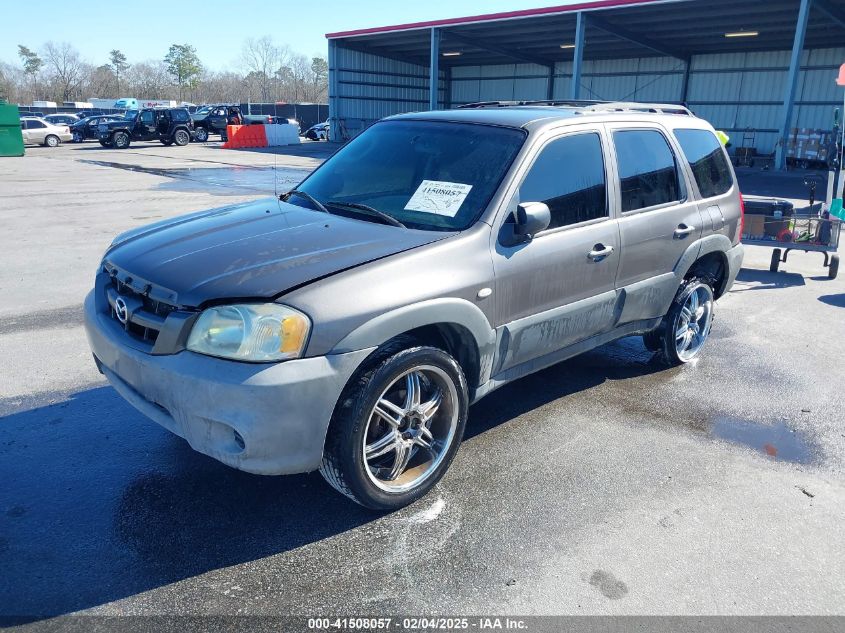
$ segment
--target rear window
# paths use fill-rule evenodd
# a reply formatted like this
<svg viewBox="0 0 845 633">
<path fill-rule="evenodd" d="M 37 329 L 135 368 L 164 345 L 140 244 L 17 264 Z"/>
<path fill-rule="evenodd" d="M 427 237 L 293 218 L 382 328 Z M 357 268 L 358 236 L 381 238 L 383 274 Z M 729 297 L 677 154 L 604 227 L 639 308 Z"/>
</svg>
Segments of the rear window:
<svg viewBox="0 0 845 633">
<path fill-rule="evenodd" d="M 722 145 L 714 134 L 708 130 L 690 129 L 676 129 L 675 135 L 690 165 L 703 198 L 708 198 L 720 195 L 729 191 L 733 185 L 733 178 Z"/>
<path fill-rule="evenodd" d="M 681 189 L 675 159 L 666 139 L 661 132 L 654 130 L 628 130 L 614 132 L 613 137 L 616 148 L 621 188 L 621 204 L 623 212 L 632 211 L 676 202 L 681 199 Z"/>
</svg>

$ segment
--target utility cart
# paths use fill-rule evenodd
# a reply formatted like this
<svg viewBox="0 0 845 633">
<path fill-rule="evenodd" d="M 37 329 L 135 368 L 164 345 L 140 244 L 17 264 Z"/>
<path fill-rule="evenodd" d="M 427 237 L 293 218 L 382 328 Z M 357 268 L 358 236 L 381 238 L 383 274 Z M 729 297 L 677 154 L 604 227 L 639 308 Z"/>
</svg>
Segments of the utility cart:
<svg viewBox="0 0 845 633">
<path fill-rule="evenodd" d="M 745 196 L 746 207 L 745 222 L 742 238 L 742 244 L 773 248 L 770 267 L 770 272 L 777 272 L 781 262 L 786 262 L 790 251 L 819 252 L 824 255 L 824 267 L 828 269 L 828 278 L 835 279 L 838 273 L 839 259 L 837 253 L 841 224 L 840 220 L 825 213 L 826 218 L 815 215 L 796 215 L 792 204 L 785 200 L 753 196 Z"/>
</svg>

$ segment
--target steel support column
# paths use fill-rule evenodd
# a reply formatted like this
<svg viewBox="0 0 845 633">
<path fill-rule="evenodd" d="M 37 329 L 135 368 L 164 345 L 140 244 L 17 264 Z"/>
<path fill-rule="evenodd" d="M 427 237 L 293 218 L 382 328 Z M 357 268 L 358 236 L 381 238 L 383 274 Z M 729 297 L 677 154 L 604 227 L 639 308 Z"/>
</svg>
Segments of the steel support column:
<svg viewBox="0 0 845 633">
<path fill-rule="evenodd" d="M 431 28 L 430 51 L 429 80 L 429 110 L 435 110 L 439 109 L 439 68 L 440 46 L 440 40 L 441 34 L 438 28 Z"/>
<path fill-rule="evenodd" d="M 689 87 L 690 78 L 691 70 L 691 58 L 688 58 L 685 63 L 682 86 L 681 96 L 680 100 L 684 105 L 688 101 Z"/>
<path fill-rule="evenodd" d="M 586 19 L 583 12 L 577 12 L 577 18 L 575 44 L 573 64 L 572 82 L 571 89 L 571 97 L 574 101 L 580 98 L 582 67 L 585 41 Z"/>
<path fill-rule="evenodd" d="M 342 140 L 338 123 L 339 121 L 339 97 L 338 93 L 339 81 L 338 44 L 337 40 L 331 39 L 328 42 L 328 74 L 329 78 L 328 85 L 329 117 L 329 137 L 332 142 L 339 142 Z"/>
<path fill-rule="evenodd" d="M 786 160 L 787 140 L 790 132 L 799 75 L 802 54 L 812 0 L 801 0 L 791 57 L 790 66 L 785 91 L 781 131 L 776 150 L 775 168 L 781 170 L 786 169 Z"/>
<path fill-rule="evenodd" d="M 554 64 L 550 65 L 548 70 L 547 91 L 547 95 L 546 97 L 548 101 L 554 100 L 555 82 L 555 74 L 556 68 Z"/>
</svg>

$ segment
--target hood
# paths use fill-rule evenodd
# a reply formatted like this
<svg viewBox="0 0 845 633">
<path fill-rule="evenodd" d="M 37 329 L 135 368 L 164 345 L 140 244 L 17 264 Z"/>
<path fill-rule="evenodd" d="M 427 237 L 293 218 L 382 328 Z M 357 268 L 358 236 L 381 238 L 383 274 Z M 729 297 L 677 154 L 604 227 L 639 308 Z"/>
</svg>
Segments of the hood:
<svg viewBox="0 0 845 633">
<path fill-rule="evenodd" d="M 118 269 L 118 275 L 123 281 L 128 276 L 133 287 L 139 288 L 149 284 L 156 288 L 156 295 L 173 304 L 195 307 L 209 301 L 224 299 L 272 298 L 303 284 L 365 263 L 446 238 L 452 233 L 411 230 L 312 211 L 271 198 L 242 205 L 231 206 L 180 217 L 139 228 L 118 236 L 104 257 L 104 265 Z"/>
</svg>

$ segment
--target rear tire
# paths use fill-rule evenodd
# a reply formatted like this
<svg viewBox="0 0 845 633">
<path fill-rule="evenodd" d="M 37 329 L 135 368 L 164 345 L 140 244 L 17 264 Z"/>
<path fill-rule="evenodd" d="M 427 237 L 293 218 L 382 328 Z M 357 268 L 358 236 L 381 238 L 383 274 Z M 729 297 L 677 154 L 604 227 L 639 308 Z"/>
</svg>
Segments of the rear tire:
<svg viewBox="0 0 845 633">
<path fill-rule="evenodd" d="M 178 146 L 182 147 L 188 145 L 190 141 L 190 135 L 188 131 L 184 129 L 177 129 L 173 135 L 173 142 Z"/>
<path fill-rule="evenodd" d="M 44 145 L 48 147 L 53 148 L 58 147 L 60 143 L 60 139 L 56 136 L 51 134 L 45 137 Z"/>
<path fill-rule="evenodd" d="M 449 354 L 437 348 L 419 346 L 402 349 L 404 341 L 398 341 L 369 361 L 349 382 L 340 398 L 328 430 L 320 472 L 331 486 L 357 503 L 374 510 L 394 510 L 412 503 L 427 493 L 440 479 L 448 468 L 460 444 L 466 422 L 469 402 L 467 383 L 461 368 Z"/>
<path fill-rule="evenodd" d="M 712 327 L 715 300 L 712 286 L 704 280 L 695 277 L 684 282 L 681 286 L 672 304 L 657 331 L 660 333 L 660 344 L 659 354 L 665 363 L 672 366 L 682 365 L 690 362 L 698 357 L 708 338 Z"/>
<path fill-rule="evenodd" d="M 838 274 L 839 262 L 839 256 L 834 254 L 831 258 L 828 269 L 828 278 L 832 280 L 836 278 Z"/>
<path fill-rule="evenodd" d="M 781 261 L 781 249 L 773 249 L 770 264 L 770 272 L 776 273 L 779 269 L 779 265 Z"/>
</svg>

